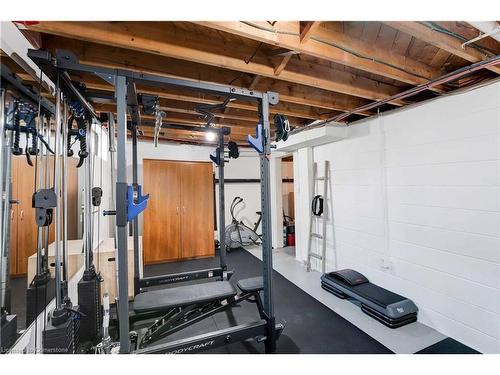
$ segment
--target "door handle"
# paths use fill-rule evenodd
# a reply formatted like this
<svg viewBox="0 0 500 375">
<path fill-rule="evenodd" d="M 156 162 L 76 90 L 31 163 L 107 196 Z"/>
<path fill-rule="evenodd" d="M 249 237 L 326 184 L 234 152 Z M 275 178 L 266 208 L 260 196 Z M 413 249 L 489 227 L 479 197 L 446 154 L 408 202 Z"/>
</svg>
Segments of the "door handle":
<svg viewBox="0 0 500 375">
<path fill-rule="evenodd" d="M 11 211 L 10 214 L 10 218 L 12 222 L 14 218 L 14 210 L 13 209 L 9 210 Z"/>
<path fill-rule="evenodd" d="M 177 206 L 176 209 L 176 214 L 179 215 L 179 206 Z"/>
<path fill-rule="evenodd" d="M 24 210 L 21 210 L 20 213 L 20 219 L 23 220 L 24 218 Z"/>
</svg>

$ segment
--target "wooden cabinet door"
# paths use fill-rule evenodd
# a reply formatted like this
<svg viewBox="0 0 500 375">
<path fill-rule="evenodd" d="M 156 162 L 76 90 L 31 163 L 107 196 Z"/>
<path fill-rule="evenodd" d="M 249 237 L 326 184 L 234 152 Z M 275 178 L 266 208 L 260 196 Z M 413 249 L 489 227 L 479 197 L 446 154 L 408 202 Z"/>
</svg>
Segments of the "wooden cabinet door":
<svg viewBox="0 0 500 375">
<path fill-rule="evenodd" d="M 18 206 L 17 233 L 17 275 L 23 275 L 27 274 L 28 262 L 28 257 L 36 253 L 37 245 L 37 228 L 35 220 L 35 210 L 32 206 L 32 196 L 34 191 L 35 175 L 35 168 L 28 165 L 25 160 L 19 158 L 17 168 L 15 173 L 17 182 L 17 198 L 20 202 Z"/>
<path fill-rule="evenodd" d="M 10 257 L 10 271 L 13 276 L 22 276 L 27 274 L 28 266 L 28 258 L 36 252 L 37 248 L 37 226 L 35 220 L 35 210 L 32 206 L 32 195 L 34 191 L 35 175 L 35 168 L 28 165 L 26 161 L 26 156 L 12 156 L 12 198 L 21 201 L 18 205 L 12 205 L 11 218 Z M 76 167 L 78 160 L 75 158 L 68 158 L 68 239 L 76 239 L 76 235 L 78 222 L 77 214 L 78 204 L 78 174 Z M 49 160 L 50 186 L 53 186 L 54 157 L 50 156 Z M 50 227 L 49 232 L 49 243 L 54 242 L 55 223 L 53 222 Z M 43 170 L 45 167 L 45 163 L 43 163 Z"/>
<path fill-rule="evenodd" d="M 181 219 L 182 241 L 182 257 L 187 258 L 204 257 L 214 255 L 215 250 L 214 241 L 214 197 L 213 168 L 211 163 L 195 162 L 187 162 L 182 163 L 181 176 L 181 187 L 182 185 L 181 200 L 182 212 Z"/>
<path fill-rule="evenodd" d="M 144 263 L 147 264 L 177 259 L 182 256 L 181 250 L 180 229 L 180 195 L 181 189 L 180 168 L 181 164 L 177 162 L 164 161 L 160 160 L 144 160 L 143 165 L 143 190 L 144 194 L 150 194 L 147 208 L 144 212 L 143 249 Z"/>
</svg>

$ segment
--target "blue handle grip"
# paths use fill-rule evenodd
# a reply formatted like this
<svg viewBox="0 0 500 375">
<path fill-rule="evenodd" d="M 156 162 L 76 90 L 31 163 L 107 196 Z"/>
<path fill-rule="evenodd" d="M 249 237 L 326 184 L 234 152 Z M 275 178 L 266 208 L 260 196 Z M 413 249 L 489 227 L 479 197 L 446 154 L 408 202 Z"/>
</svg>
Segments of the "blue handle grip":
<svg viewBox="0 0 500 375">
<path fill-rule="evenodd" d="M 210 153 L 210 158 L 212 162 L 216 164 L 218 167 L 220 164 L 220 153 L 218 151 L 218 147 L 215 155 L 215 156 L 211 154 Z"/>
<path fill-rule="evenodd" d="M 256 127 L 256 138 L 251 135 L 247 135 L 247 140 L 251 147 L 255 149 L 258 153 L 262 153 L 264 152 L 263 141 L 262 126 L 263 125 L 259 124 Z"/>
<path fill-rule="evenodd" d="M 127 221 L 131 221 L 137 217 L 140 213 L 146 209 L 149 197 L 149 194 L 142 196 L 141 193 L 141 187 L 142 186 L 138 185 L 137 190 L 137 203 L 134 203 L 134 191 L 133 186 L 128 186 L 127 193 L 128 206 L 127 213 Z"/>
</svg>

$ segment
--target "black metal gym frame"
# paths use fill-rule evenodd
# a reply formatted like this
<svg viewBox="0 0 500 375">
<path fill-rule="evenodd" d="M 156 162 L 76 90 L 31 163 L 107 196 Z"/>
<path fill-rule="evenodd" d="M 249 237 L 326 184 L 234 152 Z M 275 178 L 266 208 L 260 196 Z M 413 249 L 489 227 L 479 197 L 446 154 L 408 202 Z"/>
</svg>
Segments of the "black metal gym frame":
<svg viewBox="0 0 500 375">
<path fill-rule="evenodd" d="M 277 334 L 281 325 L 276 325 L 272 297 L 272 264 L 270 198 L 270 179 L 269 156 L 271 152 L 269 113 L 269 105 L 276 105 L 279 100 L 278 94 L 273 92 L 261 92 L 235 87 L 160 76 L 152 74 L 81 64 L 71 52 L 59 50 L 54 58 L 48 51 L 38 50 L 29 50 L 28 55 L 49 78 L 54 78 L 61 72 L 69 78 L 66 72 L 85 72 L 95 74 L 114 85 L 117 107 L 117 156 L 116 211 L 118 270 L 119 299 L 118 304 L 120 345 L 120 353 L 130 353 L 128 289 L 128 249 L 127 245 L 128 227 L 127 209 L 133 202 L 127 202 L 126 144 L 127 140 L 127 86 L 136 83 L 154 86 L 166 86 L 180 87 L 222 96 L 230 96 L 236 99 L 257 104 L 262 128 L 261 134 L 257 134 L 259 140 L 262 140 L 262 149 L 260 153 L 262 226 L 263 299 L 265 319 L 258 322 L 232 327 L 207 334 L 152 348 L 147 352 L 163 353 L 175 350 L 194 352 L 228 343 L 228 337 L 238 338 L 247 338 L 260 336 L 265 343 L 266 352 L 271 353 L 275 351 Z M 82 104 L 89 104 L 82 96 Z M 205 342 L 199 340 L 210 340 Z"/>
<path fill-rule="evenodd" d="M 219 233 L 220 251 L 219 255 L 220 261 L 220 266 L 214 268 L 162 275 L 157 276 L 143 277 L 139 250 L 138 229 L 138 218 L 134 218 L 133 227 L 134 253 L 134 294 L 136 295 L 141 292 L 143 288 L 204 279 L 223 280 L 227 280 L 231 278 L 233 271 L 227 269 L 226 258 L 225 237 L 225 213 L 224 190 L 224 167 L 225 163 L 224 150 L 224 136 L 230 135 L 230 127 L 225 127 L 219 128 L 211 127 L 185 126 L 166 123 L 168 124 L 162 124 L 162 128 L 173 129 L 180 129 L 201 132 L 206 132 L 211 131 L 218 134 L 218 146 L 215 157 L 218 162 L 219 179 L 223 182 L 219 186 Z M 132 163 L 133 183 L 135 189 L 138 186 L 137 173 L 137 140 L 136 119 L 132 118 Z"/>
</svg>

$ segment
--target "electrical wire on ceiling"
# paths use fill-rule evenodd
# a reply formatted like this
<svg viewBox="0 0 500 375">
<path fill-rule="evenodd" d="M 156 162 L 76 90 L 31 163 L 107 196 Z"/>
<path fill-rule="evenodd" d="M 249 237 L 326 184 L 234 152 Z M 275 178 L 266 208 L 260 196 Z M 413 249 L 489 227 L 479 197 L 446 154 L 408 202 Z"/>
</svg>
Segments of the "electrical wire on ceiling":
<svg viewBox="0 0 500 375">
<path fill-rule="evenodd" d="M 256 55 L 257 53 L 263 45 L 263 42 L 261 42 L 256 48 L 249 58 L 245 59 L 244 60 L 245 64 L 247 64 L 248 65 L 253 59 Z M 239 79 L 243 78 L 246 74 L 247 73 L 241 73 L 227 84 L 231 85 L 236 81 Z"/>
<path fill-rule="evenodd" d="M 434 31 L 453 37 L 463 42 L 468 42 L 468 39 L 463 36 L 459 34 L 449 30 L 441 26 L 434 22 L 430 22 L 418 21 L 418 23 L 429 28 Z M 480 46 L 475 43 L 471 43 L 467 45 L 473 48 L 482 53 L 490 57 L 495 56 L 494 52 L 486 48 Z"/>
<path fill-rule="evenodd" d="M 361 54 L 355 51 L 348 48 L 342 46 L 332 41 L 321 38 L 315 36 L 311 36 L 310 39 L 329 46 L 339 49 L 356 57 L 381 64 L 403 72 L 414 76 L 419 78 L 428 79 L 428 77 L 423 76 L 400 67 L 372 57 Z M 300 36 L 300 33 L 285 31 L 275 30 L 277 29 L 262 26 L 246 21 L 240 21 L 248 26 L 261 30 L 281 35 Z"/>
</svg>

